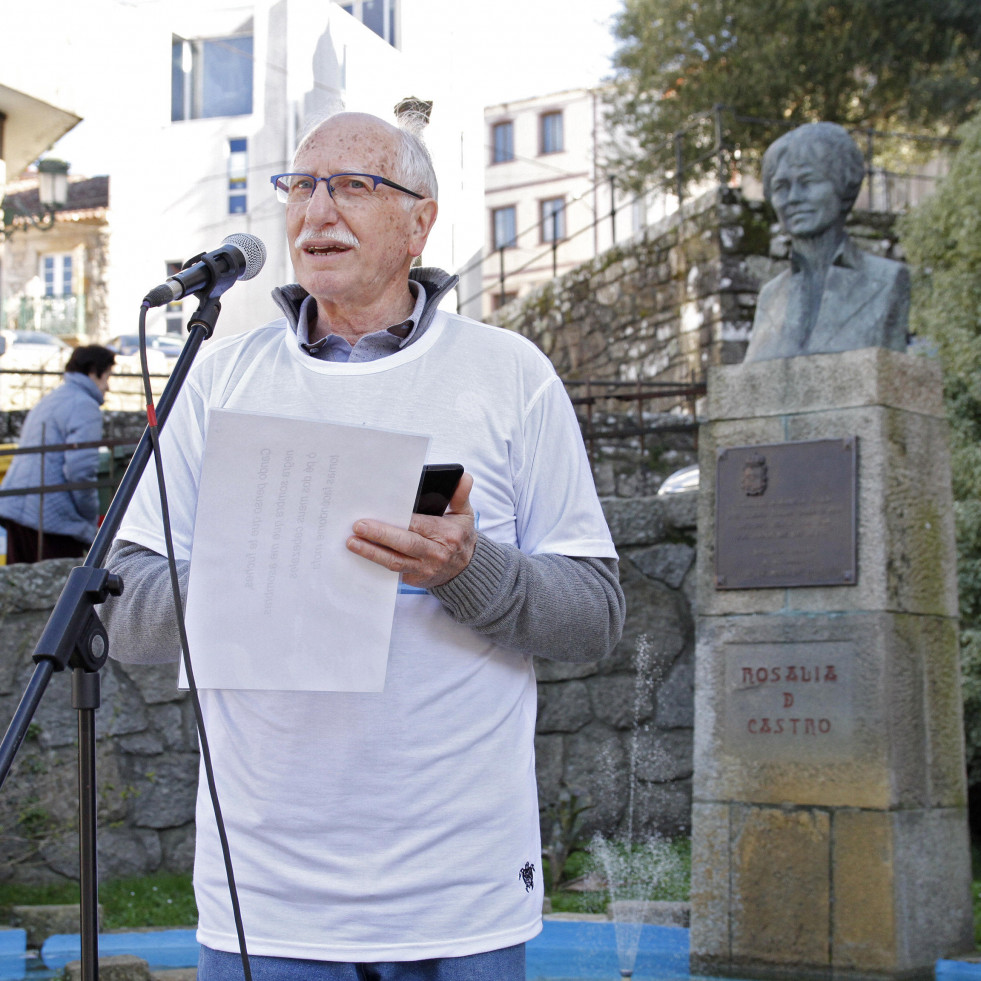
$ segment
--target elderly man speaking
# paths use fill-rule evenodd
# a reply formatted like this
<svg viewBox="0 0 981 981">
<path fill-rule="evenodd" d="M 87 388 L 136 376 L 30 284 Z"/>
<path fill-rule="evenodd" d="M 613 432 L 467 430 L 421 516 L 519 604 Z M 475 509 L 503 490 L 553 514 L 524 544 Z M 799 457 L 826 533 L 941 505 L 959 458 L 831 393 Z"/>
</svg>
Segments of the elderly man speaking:
<svg viewBox="0 0 981 981">
<path fill-rule="evenodd" d="M 398 595 L 384 690 L 380 694 L 205 690 L 200 695 L 230 842 L 253 978 L 284 979 L 463 981 L 524 981 L 524 943 L 540 931 L 542 881 L 534 751 L 536 692 L 533 656 L 580 662 L 604 657 L 619 640 L 624 612 L 614 548 L 593 485 L 576 418 L 561 382 L 544 356 L 522 337 L 436 308 L 457 280 L 438 269 L 415 267 L 437 215 L 436 183 L 428 153 L 418 137 L 370 115 L 344 113 L 327 119 L 300 143 L 290 173 L 275 175 L 297 282 L 273 292 L 285 316 L 252 332 L 213 342 L 200 357 L 162 435 L 164 457 L 179 460 L 168 482 L 176 541 L 189 541 L 209 412 L 216 407 L 429 434 L 433 461 L 460 460 L 467 469 L 443 517 L 414 514 L 407 530 L 365 516 L 355 522 L 345 546 L 362 559 L 398 571 L 413 590 Z M 177 659 L 178 642 L 159 536 L 146 531 L 160 521 L 151 485 L 145 480 L 111 551 L 109 566 L 123 576 L 127 589 L 105 609 L 114 655 L 147 662 Z M 243 977 L 216 826 L 206 795 L 199 792 L 194 886 L 199 910 L 200 981 Z"/>
</svg>

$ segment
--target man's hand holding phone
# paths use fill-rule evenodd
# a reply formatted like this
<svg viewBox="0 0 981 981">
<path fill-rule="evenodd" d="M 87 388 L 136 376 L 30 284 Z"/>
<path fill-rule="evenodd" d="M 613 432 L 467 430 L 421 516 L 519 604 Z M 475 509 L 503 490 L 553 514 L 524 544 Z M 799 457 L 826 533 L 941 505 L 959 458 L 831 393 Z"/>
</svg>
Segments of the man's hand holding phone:
<svg viewBox="0 0 981 981">
<path fill-rule="evenodd" d="M 353 525 L 354 534 L 346 541 L 349 550 L 390 570 L 401 573 L 405 584 L 425 588 L 441 585 L 458 575 L 470 562 L 476 542 L 474 513 L 469 501 L 473 480 L 471 475 L 463 473 L 450 499 L 445 515 L 441 516 L 413 513 L 408 530 L 369 519 L 360 519 Z"/>
</svg>

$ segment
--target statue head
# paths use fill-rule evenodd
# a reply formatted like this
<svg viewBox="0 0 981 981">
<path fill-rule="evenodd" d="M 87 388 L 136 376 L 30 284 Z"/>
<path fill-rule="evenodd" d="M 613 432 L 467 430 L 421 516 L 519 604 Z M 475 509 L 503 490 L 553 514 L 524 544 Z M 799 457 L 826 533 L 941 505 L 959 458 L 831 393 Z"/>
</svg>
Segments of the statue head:
<svg viewBox="0 0 981 981">
<path fill-rule="evenodd" d="M 784 229 L 793 236 L 806 237 L 819 234 L 834 224 L 842 226 L 857 197 L 865 172 L 863 156 L 852 138 L 843 127 L 833 123 L 819 122 L 803 125 L 783 135 L 771 144 L 764 155 L 762 172 L 764 195 L 774 208 Z"/>
</svg>

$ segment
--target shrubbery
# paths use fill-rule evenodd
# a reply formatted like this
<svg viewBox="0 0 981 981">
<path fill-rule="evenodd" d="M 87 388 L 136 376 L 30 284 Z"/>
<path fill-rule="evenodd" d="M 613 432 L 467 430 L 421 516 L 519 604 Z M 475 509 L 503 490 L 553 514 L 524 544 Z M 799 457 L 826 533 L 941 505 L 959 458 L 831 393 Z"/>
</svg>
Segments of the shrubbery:
<svg viewBox="0 0 981 981">
<path fill-rule="evenodd" d="M 900 222 L 901 239 L 913 271 L 913 298 L 909 324 L 915 335 L 935 349 L 944 373 L 944 390 L 950 433 L 957 540 L 961 627 L 961 652 L 968 772 L 972 795 L 981 805 L 981 113 L 959 130 L 960 143 L 948 175 L 933 194 Z M 929 495 L 931 474 L 923 474 L 923 492 Z"/>
</svg>

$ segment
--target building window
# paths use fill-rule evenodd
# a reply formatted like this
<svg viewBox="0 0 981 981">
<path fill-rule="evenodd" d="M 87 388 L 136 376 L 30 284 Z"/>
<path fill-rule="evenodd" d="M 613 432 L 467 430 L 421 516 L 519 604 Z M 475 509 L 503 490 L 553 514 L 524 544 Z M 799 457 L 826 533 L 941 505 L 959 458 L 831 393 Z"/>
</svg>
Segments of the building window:
<svg viewBox="0 0 981 981">
<path fill-rule="evenodd" d="M 348 13 L 384 40 L 394 47 L 398 47 L 398 24 L 399 0 L 353 0 L 353 2 L 344 2 L 339 5 Z"/>
<path fill-rule="evenodd" d="M 495 123 L 492 128 L 492 163 L 499 163 L 514 160 L 513 133 L 513 125 L 511 121 Z"/>
<path fill-rule="evenodd" d="M 566 238 L 565 202 L 564 198 L 543 199 L 540 203 L 540 215 L 541 241 L 546 244 Z"/>
<path fill-rule="evenodd" d="M 498 291 L 491 294 L 491 308 L 496 311 L 508 303 L 517 298 L 517 292 L 506 291 L 502 293 Z"/>
<path fill-rule="evenodd" d="M 251 114 L 253 104 L 253 38 L 251 34 L 207 39 L 185 39 L 174 36 L 172 44 L 172 121 Z"/>
<path fill-rule="evenodd" d="M 72 255 L 69 253 L 48 254 L 41 258 L 41 276 L 43 283 L 44 297 L 67 297 L 73 295 L 72 282 Z"/>
<path fill-rule="evenodd" d="M 516 208 L 514 205 L 495 209 L 492 213 L 492 220 L 493 248 L 497 250 L 503 248 L 510 248 L 516 246 Z"/>
<path fill-rule="evenodd" d="M 247 150 L 247 140 L 243 138 L 234 138 L 229 140 L 228 173 L 228 186 L 229 190 L 228 207 L 228 214 L 244 214 L 247 210 L 247 175 L 248 171 Z"/>
<path fill-rule="evenodd" d="M 544 154 L 560 152 L 564 149 L 563 128 L 563 115 L 561 111 L 546 112 L 540 116 L 540 152 Z"/>
</svg>

